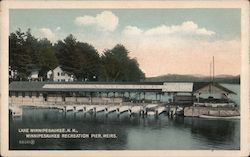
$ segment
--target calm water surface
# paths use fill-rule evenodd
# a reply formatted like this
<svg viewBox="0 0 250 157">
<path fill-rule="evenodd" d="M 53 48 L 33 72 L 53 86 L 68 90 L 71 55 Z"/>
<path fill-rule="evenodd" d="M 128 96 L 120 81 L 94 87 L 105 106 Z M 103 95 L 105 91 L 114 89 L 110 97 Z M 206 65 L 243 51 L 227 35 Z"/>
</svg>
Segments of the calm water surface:
<svg viewBox="0 0 250 157">
<path fill-rule="evenodd" d="M 144 118 L 137 116 L 130 116 L 125 113 L 118 117 L 116 113 L 112 113 L 107 116 L 103 113 L 99 113 L 96 115 L 88 113 L 60 112 L 56 109 L 44 109 L 23 108 L 23 117 L 21 118 L 10 119 L 10 149 L 83 149 L 87 150 L 92 149 L 112 149 L 125 150 L 129 149 L 136 150 L 156 149 L 154 150 L 189 149 L 240 149 L 240 120 L 211 120 L 198 118 L 180 117 L 172 119 L 162 113 L 158 118 L 152 116 L 144 117 Z M 118 138 L 110 139 L 34 139 L 36 144 L 19 144 L 19 140 L 25 140 L 24 134 L 17 131 L 21 128 L 69 128 L 77 129 L 81 133 L 92 134 L 90 133 L 105 134 L 116 134 Z"/>
</svg>

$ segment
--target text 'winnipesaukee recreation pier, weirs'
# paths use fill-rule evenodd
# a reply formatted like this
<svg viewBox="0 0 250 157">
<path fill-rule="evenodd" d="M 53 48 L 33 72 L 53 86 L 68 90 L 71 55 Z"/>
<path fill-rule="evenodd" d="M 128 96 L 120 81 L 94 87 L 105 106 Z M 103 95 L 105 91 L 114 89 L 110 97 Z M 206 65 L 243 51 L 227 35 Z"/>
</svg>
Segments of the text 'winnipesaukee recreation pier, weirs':
<svg viewBox="0 0 250 157">
<path fill-rule="evenodd" d="M 158 115 L 164 112 L 171 116 L 180 115 L 202 117 L 209 117 L 226 118 L 239 117 L 240 113 L 237 104 L 230 99 L 230 96 L 235 93 L 218 83 L 210 82 L 138 82 L 134 83 L 128 82 L 56 82 L 15 81 L 10 83 L 9 88 L 9 97 L 10 111 L 12 115 L 17 116 L 22 114 L 21 106 L 46 107 L 58 108 L 66 112 L 70 111 L 77 112 L 89 112 L 93 113 L 104 112 L 108 114 L 112 112 L 122 113 L 146 115 Z"/>
</svg>

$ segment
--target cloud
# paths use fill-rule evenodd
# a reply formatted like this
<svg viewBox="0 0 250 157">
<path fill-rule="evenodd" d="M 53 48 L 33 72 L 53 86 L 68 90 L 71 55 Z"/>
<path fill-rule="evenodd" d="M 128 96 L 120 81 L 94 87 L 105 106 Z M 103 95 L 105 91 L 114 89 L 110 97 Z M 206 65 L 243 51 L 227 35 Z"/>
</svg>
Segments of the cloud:
<svg viewBox="0 0 250 157">
<path fill-rule="evenodd" d="M 195 23 L 192 21 L 188 21 L 184 22 L 180 25 L 174 25 L 170 26 L 164 25 L 153 28 L 150 29 L 145 32 L 146 35 L 152 35 L 169 34 L 173 34 L 177 33 L 182 34 L 201 35 L 211 36 L 215 34 L 215 32 L 208 30 L 205 28 L 199 28 L 199 26 Z"/>
<path fill-rule="evenodd" d="M 138 35 L 142 34 L 143 31 L 137 27 L 135 26 L 126 26 L 124 30 L 123 29 L 123 34 L 128 35 Z"/>
<path fill-rule="evenodd" d="M 127 26 L 123 31 L 124 34 L 127 35 L 136 35 L 141 34 L 150 36 L 157 35 L 161 35 L 159 36 L 166 35 L 177 35 L 181 36 L 186 35 L 195 35 L 210 36 L 215 35 L 215 32 L 208 30 L 205 28 L 200 28 L 197 24 L 192 21 L 187 21 L 185 22 L 184 22 L 180 25 L 172 25 L 170 26 L 166 25 L 162 25 L 155 27 L 149 29 L 144 31 L 141 29 L 135 26 Z"/>
<path fill-rule="evenodd" d="M 56 42 L 57 38 L 56 35 L 51 29 L 47 28 L 41 28 L 37 31 L 40 31 L 38 33 L 41 38 L 46 38 L 52 42 Z"/>
<path fill-rule="evenodd" d="M 119 21 L 119 18 L 114 14 L 110 11 L 104 11 L 94 16 L 90 16 L 86 15 L 84 16 L 76 17 L 74 22 L 75 22 L 76 25 L 81 26 L 89 26 L 94 25 L 98 27 L 100 29 L 104 31 L 114 31 L 118 25 Z"/>
<path fill-rule="evenodd" d="M 60 31 L 61 29 L 61 27 L 58 27 L 54 30 L 56 31 Z"/>
</svg>

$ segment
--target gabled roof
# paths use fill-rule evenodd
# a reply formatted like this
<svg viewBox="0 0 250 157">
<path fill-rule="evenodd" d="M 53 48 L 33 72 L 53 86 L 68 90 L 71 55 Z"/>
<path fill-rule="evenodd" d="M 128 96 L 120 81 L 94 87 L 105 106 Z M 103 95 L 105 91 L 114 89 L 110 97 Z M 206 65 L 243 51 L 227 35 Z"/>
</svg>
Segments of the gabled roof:
<svg viewBox="0 0 250 157">
<path fill-rule="evenodd" d="M 50 71 L 54 72 L 55 69 L 60 69 L 60 71 L 61 71 L 68 75 L 69 76 L 73 75 L 74 76 L 72 73 L 68 72 L 63 70 L 61 65 L 60 65 L 56 67 L 52 70 Z"/>
<path fill-rule="evenodd" d="M 220 89 L 225 92 L 232 94 L 236 94 L 236 93 L 224 87 L 218 83 L 206 82 L 194 82 L 193 87 L 193 91 L 194 93 L 199 91 L 201 89 L 209 85 L 212 85 Z"/>
</svg>

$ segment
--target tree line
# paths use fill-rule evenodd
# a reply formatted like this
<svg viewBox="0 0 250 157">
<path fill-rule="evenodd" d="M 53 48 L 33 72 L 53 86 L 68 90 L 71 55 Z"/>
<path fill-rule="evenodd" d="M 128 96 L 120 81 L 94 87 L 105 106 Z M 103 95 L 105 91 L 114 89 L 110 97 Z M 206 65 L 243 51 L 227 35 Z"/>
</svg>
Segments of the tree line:
<svg viewBox="0 0 250 157">
<path fill-rule="evenodd" d="M 21 29 L 19 29 L 9 34 L 9 64 L 12 70 L 17 71 L 16 80 L 26 80 L 31 73 L 32 70 L 37 69 L 39 72 L 39 77 L 46 79 L 47 72 L 59 66 L 68 74 L 75 76 L 76 80 L 81 81 L 85 80 L 92 81 L 138 81 L 145 79 L 145 75 L 140 68 L 136 58 L 132 58 L 129 56 L 129 52 L 122 44 L 118 44 L 111 49 L 107 49 L 100 53 L 91 45 L 88 43 L 78 41 L 72 34 L 68 35 L 65 39 L 59 40 L 53 44 L 47 38 L 39 39 L 32 35 L 30 29 L 23 33 Z"/>
</svg>

